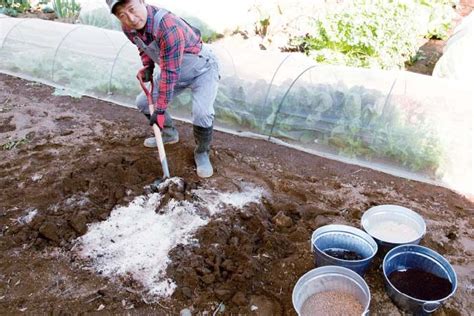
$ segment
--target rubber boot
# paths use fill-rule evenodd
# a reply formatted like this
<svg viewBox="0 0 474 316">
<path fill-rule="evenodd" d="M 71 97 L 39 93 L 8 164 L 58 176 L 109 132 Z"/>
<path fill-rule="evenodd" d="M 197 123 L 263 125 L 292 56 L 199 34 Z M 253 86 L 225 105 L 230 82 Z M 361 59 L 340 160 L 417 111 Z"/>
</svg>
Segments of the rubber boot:
<svg viewBox="0 0 474 316">
<path fill-rule="evenodd" d="M 210 144 L 212 140 L 213 126 L 206 128 L 193 125 L 193 132 L 196 144 L 197 145 L 194 152 L 194 157 L 196 165 L 197 171 L 198 176 L 202 178 L 207 178 L 213 176 L 213 168 L 211 164 L 209 156 L 210 150 Z"/>
<path fill-rule="evenodd" d="M 175 127 L 172 119 L 168 112 L 165 112 L 165 118 L 164 127 L 162 131 L 161 132 L 162 136 L 163 144 L 174 144 L 179 142 L 179 135 L 177 130 Z M 145 147 L 153 148 L 157 147 L 156 140 L 154 136 L 145 139 L 144 144 Z M 148 114 L 143 114 L 148 118 L 146 119 L 150 120 L 150 115 Z"/>
</svg>

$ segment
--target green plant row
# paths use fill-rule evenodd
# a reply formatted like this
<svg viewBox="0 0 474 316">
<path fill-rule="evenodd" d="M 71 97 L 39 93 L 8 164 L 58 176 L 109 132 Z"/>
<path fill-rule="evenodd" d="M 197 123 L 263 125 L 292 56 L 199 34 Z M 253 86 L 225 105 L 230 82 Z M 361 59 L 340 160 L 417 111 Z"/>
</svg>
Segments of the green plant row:
<svg viewBox="0 0 474 316">
<path fill-rule="evenodd" d="M 421 105 L 403 95 L 397 99 L 379 91 L 358 86 L 348 87 L 341 83 L 335 85 L 319 84 L 295 86 L 283 101 L 288 84 L 271 88 L 278 93 L 270 94 L 270 99 L 265 101 L 268 85 L 264 82 L 246 83 L 236 78 L 227 78 L 222 81 L 216 101 L 216 118 L 220 123 L 238 130 L 247 130 L 262 134 L 284 139 L 309 146 L 313 145 L 337 154 L 352 158 L 373 159 L 389 161 L 402 165 L 413 171 L 421 171 L 436 177 L 442 162 L 442 149 L 440 140 L 421 110 Z M 184 95 L 175 99 L 173 107 L 184 112 L 190 110 L 190 95 Z"/>
<path fill-rule="evenodd" d="M 0 14 L 3 14 L 14 17 L 18 16 L 19 13 L 22 13 L 30 8 L 30 1 L 28 0 L 0 0 Z"/>
<path fill-rule="evenodd" d="M 305 36 L 293 39 L 290 43 L 306 53 L 320 63 L 334 64 L 370 68 L 393 69 L 403 69 L 405 64 L 415 56 L 421 37 L 446 39 L 454 13 L 452 0 L 412 0 L 408 1 L 396 0 L 354 0 L 328 9 L 315 19 L 315 29 Z"/>
<path fill-rule="evenodd" d="M 65 19 L 74 19 L 78 17 L 80 13 L 81 7 L 79 3 L 77 1 L 73 0 L 52 0 L 52 3 L 55 14 L 56 13 L 57 17 Z"/>
<path fill-rule="evenodd" d="M 35 9 L 42 8 L 43 12 L 51 13 L 54 12 L 58 18 L 74 21 L 79 15 L 81 8 L 80 4 L 75 0 L 45 0 L 38 3 L 39 7 Z M 22 13 L 32 8 L 30 0 L 0 0 L 0 13 L 13 17 L 17 17 L 19 13 Z M 50 4 L 52 5 L 52 10 L 49 5 Z"/>
</svg>

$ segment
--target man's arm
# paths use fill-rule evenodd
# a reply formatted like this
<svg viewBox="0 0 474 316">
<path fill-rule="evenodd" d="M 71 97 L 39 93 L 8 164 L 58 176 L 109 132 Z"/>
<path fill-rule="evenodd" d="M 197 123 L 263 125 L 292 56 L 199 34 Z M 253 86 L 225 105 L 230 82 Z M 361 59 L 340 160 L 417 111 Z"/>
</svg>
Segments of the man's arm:
<svg viewBox="0 0 474 316">
<path fill-rule="evenodd" d="M 152 72 L 154 68 L 154 63 L 152 59 L 143 51 L 139 48 L 138 47 L 140 57 L 142 62 L 143 66 L 150 69 Z"/>
<path fill-rule="evenodd" d="M 159 93 L 157 103 L 157 108 L 165 109 L 172 98 L 174 89 L 179 77 L 184 51 L 185 45 L 185 36 L 182 29 L 179 26 L 173 25 L 172 26 L 163 30 L 162 37 L 160 43 L 160 63 L 161 71 L 159 85 Z"/>
</svg>

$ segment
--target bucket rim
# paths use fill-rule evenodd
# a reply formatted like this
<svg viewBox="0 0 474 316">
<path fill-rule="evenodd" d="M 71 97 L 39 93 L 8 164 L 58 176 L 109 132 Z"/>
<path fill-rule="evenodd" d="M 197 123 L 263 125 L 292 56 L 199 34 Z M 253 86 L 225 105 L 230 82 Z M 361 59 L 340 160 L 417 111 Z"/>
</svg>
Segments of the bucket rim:
<svg viewBox="0 0 474 316">
<path fill-rule="evenodd" d="M 367 295 L 367 301 L 365 304 L 361 304 L 363 308 L 362 315 L 366 315 L 369 310 L 372 297 L 371 298 L 371 293 L 370 288 L 365 280 L 359 274 L 348 268 L 339 266 L 332 265 L 328 265 L 311 269 L 302 275 L 298 280 L 293 287 L 292 296 L 292 304 L 294 308 L 298 315 L 300 315 L 299 311 L 296 307 L 295 301 L 296 297 L 296 290 L 302 288 L 303 284 L 310 281 L 323 276 L 338 276 L 343 277 L 351 281 L 357 285 L 357 287 Z M 311 274 L 316 274 L 312 277 L 310 277 Z"/>
<path fill-rule="evenodd" d="M 336 260 L 336 262 L 352 263 L 361 263 L 372 260 L 376 255 L 378 251 L 378 245 L 374 238 L 367 233 L 360 229 L 352 226 L 339 224 L 331 224 L 320 227 L 314 231 L 311 237 L 311 246 L 316 248 L 322 255 L 328 258 Z M 361 239 L 369 245 L 372 251 L 371 255 L 365 258 L 358 260 L 349 260 L 341 259 L 331 256 L 327 254 L 323 250 L 316 246 L 315 242 L 320 238 L 326 234 L 330 234 L 331 233 L 343 233 L 351 235 Z"/>
<path fill-rule="evenodd" d="M 395 247 L 401 245 L 413 244 L 422 239 L 426 235 L 427 229 L 426 222 L 422 216 L 417 212 L 409 208 L 400 205 L 392 204 L 382 204 L 371 207 L 364 212 L 361 218 L 361 225 L 364 231 L 377 241 L 379 241 L 385 244 L 391 245 Z M 421 225 L 422 231 L 417 238 L 404 242 L 395 242 L 382 239 L 372 235 L 367 228 L 367 226 L 370 217 L 384 209 L 390 209 L 390 211 L 400 212 L 404 212 L 411 217 L 416 219 Z"/>
</svg>

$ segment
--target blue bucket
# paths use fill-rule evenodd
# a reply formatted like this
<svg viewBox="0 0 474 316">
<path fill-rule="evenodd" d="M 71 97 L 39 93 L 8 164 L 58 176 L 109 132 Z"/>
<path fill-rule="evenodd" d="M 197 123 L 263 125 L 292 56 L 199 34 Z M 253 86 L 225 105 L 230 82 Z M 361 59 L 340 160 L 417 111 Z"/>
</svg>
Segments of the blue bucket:
<svg viewBox="0 0 474 316">
<path fill-rule="evenodd" d="M 455 293 L 457 286 L 457 279 L 455 271 L 448 261 L 442 256 L 436 252 L 428 248 L 413 244 L 411 245 L 402 245 L 394 248 L 388 252 L 383 261 L 383 271 L 387 293 L 398 307 L 410 313 L 418 315 L 424 315 L 432 313 L 441 306 L 444 301 L 445 301 Z M 390 281 L 388 277 L 393 272 L 411 268 L 412 269 L 419 269 L 430 273 L 442 278 L 449 280 L 452 286 L 451 292 L 445 297 L 431 301 L 423 300 L 412 297 L 398 290 Z M 428 288 L 431 284 L 423 284 Z"/>
<path fill-rule="evenodd" d="M 337 266 L 341 266 L 352 270 L 363 276 L 365 273 L 377 252 L 378 248 L 377 244 L 371 236 L 357 228 L 345 225 L 327 225 L 317 229 L 313 232 L 311 240 L 312 250 L 314 253 L 316 267 L 332 265 Z M 363 258 L 359 260 L 347 260 L 341 259 L 328 255 L 325 251 L 329 249 L 342 249 L 355 252 Z"/>
</svg>

